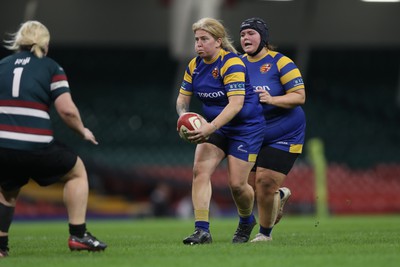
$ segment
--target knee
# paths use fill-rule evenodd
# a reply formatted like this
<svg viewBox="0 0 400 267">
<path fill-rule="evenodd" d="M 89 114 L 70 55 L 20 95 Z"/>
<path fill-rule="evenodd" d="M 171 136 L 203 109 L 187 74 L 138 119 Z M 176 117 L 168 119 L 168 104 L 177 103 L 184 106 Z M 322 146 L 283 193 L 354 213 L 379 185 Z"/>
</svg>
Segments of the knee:
<svg viewBox="0 0 400 267">
<path fill-rule="evenodd" d="M 195 165 L 193 168 L 192 172 L 193 176 L 193 181 L 195 180 L 199 180 L 198 179 L 201 173 L 201 169 L 199 168 Z"/>
<path fill-rule="evenodd" d="M 235 182 L 230 182 L 229 186 L 230 186 L 231 191 L 233 195 L 240 195 L 244 192 L 246 191 L 247 187 L 247 183 Z"/>
<path fill-rule="evenodd" d="M 233 195 L 241 195 L 241 194 L 243 191 L 240 187 L 236 186 L 231 186 L 231 191 Z"/>
<path fill-rule="evenodd" d="M 210 180 L 211 176 L 211 171 L 204 167 L 199 166 L 195 165 L 194 164 L 193 171 L 193 180 L 195 181 L 206 180 Z"/>
<path fill-rule="evenodd" d="M 199 176 L 199 175 L 201 171 L 200 171 L 201 169 L 197 167 L 199 166 L 195 165 L 194 166 L 192 170 L 193 175 L 193 179 L 194 179 Z"/>
<path fill-rule="evenodd" d="M 258 176 L 257 178 L 256 176 L 256 187 L 259 191 L 261 189 L 262 191 L 270 193 L 274 193 L 279 189 L 279 185 L 272 179 L 267 177 L 262 176 Z"/>
<path fill-rule="evenodd" d="M 87 179 L 87 175 L 85 167 L 83 161 L 78 157 L 76 162 L 73 168 L 63 177 L 62 181 L 65 182 L 75 179 L 79 178 L 83 179 Z"/>
</svg>

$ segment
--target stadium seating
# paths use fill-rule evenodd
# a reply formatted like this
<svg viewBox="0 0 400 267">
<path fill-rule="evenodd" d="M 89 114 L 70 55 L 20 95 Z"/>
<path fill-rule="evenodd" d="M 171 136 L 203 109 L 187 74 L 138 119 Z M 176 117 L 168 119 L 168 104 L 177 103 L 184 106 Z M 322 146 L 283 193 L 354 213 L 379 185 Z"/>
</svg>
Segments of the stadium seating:
<svg viewBox="0 0 400 267">
<path fill-rule="evenodd" d="M 183 74 L 176 74 L 177 63 L 169 57 L 168 50 L 164 48 L 134 47 L 70 47 L 54 46 L 49 54 L 65 68 L 69 78 L 73 96 L 81 112 L 86 125 L 93 131 L 100 142 L 100 146 L 93 146 L 82 141 L 63 124 L 55 115 L 54 126 L 56 130 L 56 137 L 72 146 L 87 163 L 93 191 L 99 194 L 112 197 L 121 196 L 125 199 L 138 203 L 148 200 L 149 194 L 160 180 L 168 182 L 174 189 L 174 201 L 177 201 L 190 191 L 191 171 L 194 146 L 182 141 L 176 133 L 176 123 L 175 98 L 177 93 L 176 80 Z M 328 173 L 329 206 L 331 214 L 399 212 L 399 174 L 400 157 L 398 151 L 400 136 L 400 117 L 398 79 L 400 56 L 400 49 L 363 48 L 312 49 L 306 77 L 307 102 L 304 107 L 307 117 L 307 130 L 306 139 L 317 137 L 323 140 L 327 159 L 329 164 Z M 313 171 L 308 162 L 308 156 L 305 152 L 287 179 L 287 186 L 293 189 L 293 195 L 287 207 L 292 213 L 313 213 L 315 206 Z M 225 172 L 221 170 L 213 177 L 214 197 L 222 207 L 230 208 L 232 203 L 226 184 Z M 291 49 L 291 57 L 295 59 L 295 50 Z M 0 50 L 0 55 L 5 55 L 4 50 Z"/>
</svg>

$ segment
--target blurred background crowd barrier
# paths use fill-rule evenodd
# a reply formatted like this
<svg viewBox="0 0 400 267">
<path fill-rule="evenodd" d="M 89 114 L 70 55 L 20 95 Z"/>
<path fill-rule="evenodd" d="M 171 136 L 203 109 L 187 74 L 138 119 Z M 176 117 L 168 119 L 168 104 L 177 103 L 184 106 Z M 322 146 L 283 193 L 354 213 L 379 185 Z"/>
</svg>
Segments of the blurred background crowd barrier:
<svg viewBox="0 0 400 267">
<path fill-rule="evenodd" d="M 0 2 L 0 27 L 4 40 L 6 32 L 14 32 L 24 19 L 38 19 L 49 27 L 52 37 L 49 55 L 64 67 L 68 76 L 73 96 L 85 123 L 95 134 L 100 144 L 93 146 L 82 141 L 53 114 L 57 137 L 74 148 L 86 163 L 90 181 L 89 215 L 130 217 L 163 216 L 190 217 L 192 212 L 190 199 L 194 145 L 182 141 L 176 132 L 176 119 L 175 102 L 180 80 L 190 52 L 170 48 L 182 44 L 191 51 L 193 47 L 191 36 L 176 43 L 171 36 L 179 39 L 168 26 L 178 22 L 170 14 L 181 14 L 189 27 L 200 16 L 212 10 L 204 10 L 195 14 L 191 11 L 177 9 L 175 1 L 52 1 L 48 0 L 26 1 Z M 238 1 L 220 1 L 217 16 L 225 23 L 238 47 L 239 41 L 238 27 L 244 18 L 256 16 L 264 18 L 270 26 L 271 42 L 278 46 L 278 50 L 290 57 L 298 64 L 305 78 L 307 99 L 304 109 L 307 116 L 307 143 L 312 137 L 321 140 L 325 147 L 328 210 L 331 215 L 400 213 L 400 46 L 400 3 L 365 3 L 361 1 L 329 1 L 303 0 L 286 2 Z M 315 212 L 318 195 L 315 190 L 315 171 L 306 148 L 284 184 L 292 189 L 292 197 L 286 208 L 289 214 L 311 214 Z M 65 216 L 61 187 L 53 186 L 53 190 L 44 190 L 30 183 L 23 191 L 16 213 L 18 218 L 25 218 Z M 227 183 L 226 172 L 223 164 L 213 177 L 213 212 L 222 216 L 236 214 Z M 1 48 L 0 56 L 4 57 L 11 52 Z M 199 106 L 193 103 L 193 111 L 200 111 Z"/>
</svg>

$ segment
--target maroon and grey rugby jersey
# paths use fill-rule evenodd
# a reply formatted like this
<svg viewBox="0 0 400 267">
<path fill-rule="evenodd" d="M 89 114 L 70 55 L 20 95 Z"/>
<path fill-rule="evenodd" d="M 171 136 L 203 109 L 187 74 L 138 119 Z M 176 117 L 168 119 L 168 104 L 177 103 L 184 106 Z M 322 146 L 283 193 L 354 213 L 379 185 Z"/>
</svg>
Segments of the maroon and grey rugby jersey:
<svg viewBox="0 0 400 267">
<path fill-rule="evenodd" d="M 33 150 L 47 146 L 53 141 L 53 130 L 51 124 L 49 112 L 50 106 L 57 97 L 62 94 L 70 91 L 66 75 L 64 71 L 55 61 L 48 57 L 38 58 L 30 52 L 23 51 L 4 58 L 0 62 L 0 147 L 24 150 Z"/>
</svg>

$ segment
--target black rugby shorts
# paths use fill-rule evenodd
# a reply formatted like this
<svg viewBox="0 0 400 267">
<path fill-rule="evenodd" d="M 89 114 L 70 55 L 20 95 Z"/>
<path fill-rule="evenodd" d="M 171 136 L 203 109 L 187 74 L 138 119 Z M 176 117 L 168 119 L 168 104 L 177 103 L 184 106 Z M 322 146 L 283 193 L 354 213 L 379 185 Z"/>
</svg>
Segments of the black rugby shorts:
<svg viewBox="0 0 400 267">
<path fill-rule="evenodd" d="M 298 153 L 292 153 L 268 146 L 263 146 L 260 151 L 257 157 L 256 163 L 252 170 L 254 172 L 258 166 L 267 169 L 273 170 L 287 175 L 290 171 L 299 155 Z"/>
<path fill-rule="evenodd" d="M 36 182 L 41 186 L 46 186 L 56 183 L 75 166 L 77 159 L 77 154 L 72 151 L 62 143 L 55 141 L 45 148 L 33 151 L 17 150 L 5 148 L 0 148 L 0 168 L 1 172 L 0 179 L 0 185 L 4 191 L 8 191 L 15 190 L 27 184 L 30 178 Z"/>
</svg>

